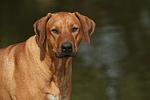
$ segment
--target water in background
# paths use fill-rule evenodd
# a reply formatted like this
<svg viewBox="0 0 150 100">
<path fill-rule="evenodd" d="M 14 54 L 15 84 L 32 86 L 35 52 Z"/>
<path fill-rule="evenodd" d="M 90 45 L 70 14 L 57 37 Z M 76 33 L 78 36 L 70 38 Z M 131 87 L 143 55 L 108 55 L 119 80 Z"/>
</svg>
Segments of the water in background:
<svg viewBox="0 0 150 100">
<path fill-rule="evenodd" d="M 66 11 L 70 11 L 72 12 L 77 11 L 89 17 L 95 21 L 97 25 L 96 30 L 91 39 L 91 45 L 87 45 L 83 41 L 80 46 L 78 57 L 75 58 L 73 64 L 73 87 L 72 100 L 150 100 L 149 92 L 150 94 L 150 46 L 150 8 L 149 6 L 150 2 L 146 0 L 141 1 L 139 0 L 134 1 L 120 0 L 113 1 L 111 0 L 86 0 L 82 1 L 74 0 L 31 0 L 21 0 L 19 1 L 2 1 L 0 4 L 0 47 L 4 47 L 12 44 L 25 41 L 29 37 L 34 34 L 32 26 L 36 20 L 44 16 L 49 12 Z"/>
</svg>

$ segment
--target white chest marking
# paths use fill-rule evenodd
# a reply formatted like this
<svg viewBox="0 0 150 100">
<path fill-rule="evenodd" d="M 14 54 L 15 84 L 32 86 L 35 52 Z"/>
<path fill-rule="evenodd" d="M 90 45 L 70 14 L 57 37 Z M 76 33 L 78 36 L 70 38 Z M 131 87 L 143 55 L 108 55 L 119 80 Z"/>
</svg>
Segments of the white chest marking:
<svg viewBox="0 0 150 100">
<path fill-rule="evenodd" d="M 48 100 L 61 100 L 60 96 L 57 96 L 55 97 L 49 94 L 47 96 Z"/>
</svg>

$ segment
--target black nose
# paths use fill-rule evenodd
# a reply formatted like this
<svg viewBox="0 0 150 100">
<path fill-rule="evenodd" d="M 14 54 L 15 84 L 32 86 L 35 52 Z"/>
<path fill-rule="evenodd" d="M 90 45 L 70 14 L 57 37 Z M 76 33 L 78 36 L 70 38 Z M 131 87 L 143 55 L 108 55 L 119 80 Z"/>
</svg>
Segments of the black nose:
<svg viewBox="0 0 150 100">
<path fill-rule="evenodd" d="M 61 48 L 62 52 L 66 54 L 67 55 L 68 54 L 69 55 L 72 51 L 72 44 L 68 42 L 64 43 L 62 43 Z"/>
<path fill-rule="evenodd" d="M 60 54 L 56 54 L 56 57 L 60 58 L 65 57 L 75 57 L 76 56 L 76 52 L 74 52 L 74 48 L 72 43 L 68 42 L 65 42 L 61 44 L 61 52 L 58 53 Z"/>
</svg>

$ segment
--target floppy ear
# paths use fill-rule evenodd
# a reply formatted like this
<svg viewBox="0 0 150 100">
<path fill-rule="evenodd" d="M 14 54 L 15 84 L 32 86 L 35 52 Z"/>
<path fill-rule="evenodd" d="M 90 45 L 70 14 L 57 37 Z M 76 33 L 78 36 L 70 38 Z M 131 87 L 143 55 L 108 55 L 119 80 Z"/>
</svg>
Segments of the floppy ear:
<svg viewBox="0 0 150 100">
<path fill-rule="evenodd" d="M 78 18 L 81 24 L 82 28 L 81 30 L 83 35 L 84 41 L 88 44 L 90 44 L 90 37 L 93 33 L 95 29 L 95 22 L 89 18 L 85 16 L 80 14 L 81 13 L 76 12 L 74 13 L 77 18 Z"/>
<path fill-rule="evenodd" d="M 46 16 L 40 19 L 34 23 L 33 28 L 34 26 L 34 31 L 36 34 L 36 41 L 39 47 L 41 47 L 44 42 L 46 38 L 46 25 L 47 21 L 51 18 L 51 14 L 49 12 Z"/>
</svg>

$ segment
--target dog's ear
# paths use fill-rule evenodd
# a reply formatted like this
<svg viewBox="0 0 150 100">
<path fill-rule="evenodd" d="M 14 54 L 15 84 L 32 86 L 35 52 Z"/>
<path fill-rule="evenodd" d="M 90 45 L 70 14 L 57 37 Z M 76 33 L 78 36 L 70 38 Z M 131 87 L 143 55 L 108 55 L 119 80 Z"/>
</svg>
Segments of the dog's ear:
<svg viewBox="0 0 150 100">
<path fill-rule="evenodd" d="M 46 16 L 40 19 L 34 23 L 33 28 L 34 26 L 34 31 L 36 34 L 36 41 L 39 47 L 41 47 L 43 44 L 46 38 L 46 25 L 47 21 L 51 18 L 51 13 L 48 13 Z"/>
<path fill-rule="evenodd" d="M 81 24 L 82 28 L 81 30 L 83 35 L 84 41 L 88 44 L 90 44 L 90 37 L 93 33 L 95 29 L 96 24 L 95 23 L 94 21 L 89 18 L 85 16 L 80 14 L 81 13 L 76 12 L 74 13 L 75 15 L 79 20 Z"/>
</svg>

